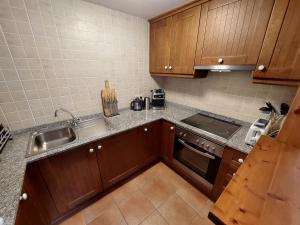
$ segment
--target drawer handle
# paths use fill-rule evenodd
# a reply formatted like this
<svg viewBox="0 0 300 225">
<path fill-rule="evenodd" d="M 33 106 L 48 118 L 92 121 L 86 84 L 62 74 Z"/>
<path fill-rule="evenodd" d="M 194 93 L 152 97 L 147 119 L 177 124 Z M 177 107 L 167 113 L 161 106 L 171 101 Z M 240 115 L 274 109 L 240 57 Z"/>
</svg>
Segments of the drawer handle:
<svg viewBox="0 0 300 225">
<path fill-rule="evenodd" d="M 103 146 L 99 145 L 97 146 L 98 150 L 102 149 L 102 147 Z"/>
<path fill-rule="evenodd" d="M 144 128 L 144 131 L 147 132 L 148 130 L 148 128 Z"/>
<path fill-rule="evenodd" d="M 294 111 L 294 112 L 296 115 L 300 115 L 300 106 L 298 106 Z"/>
<path fill-rule="evenodd" d="M 266 69 L 264 65 L 259 65 L 258 68 L 259 71 L 264 71 Z"/>
<path fill-rule="evenodd" d="M 20 197 L 20 201 L 23 200 L 27 200 L 28 198 L 28 197 L 27 193 L 23 193 Z"/>
<path fill-rule="evenodd" d="M 207 153 L 202 152 L 198 150 L 186 143 L 185 142 L 184 140 L 178 139 L 179 142 L 188 149 L 199 155 L 201 155 L 207 158 L 214 160 L 215 158 L 216 157 Z"/>
<path fill-rule="evenodd" d="M 243 163 L 245 161 L 241 158 L 239 158 L 238 161 L 239 163 Z"/>
<path fill-rule="evenodd" d="M 88 150 L 90 151 L 88 152 L 93 153 L 94 151 L 94 149 L 92 148 Z"/>
</svg>

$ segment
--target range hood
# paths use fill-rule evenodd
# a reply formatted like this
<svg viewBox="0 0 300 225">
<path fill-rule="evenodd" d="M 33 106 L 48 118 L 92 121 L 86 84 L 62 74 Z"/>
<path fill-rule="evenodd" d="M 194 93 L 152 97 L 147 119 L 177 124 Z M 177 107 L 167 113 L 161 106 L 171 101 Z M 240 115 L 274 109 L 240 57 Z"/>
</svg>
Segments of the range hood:
<svg viewBox="0 0 300 225">
<path fill-rule="evenodd" d="M 256 66 L 257 65 L 252 64 L 248 65 L 198 65 L 194 66 L 194 69 L 197 70 L 203 70 L 215 72 L 223 72 L 240 71 L 250 71 L 255 70 Z"/>
</svg>

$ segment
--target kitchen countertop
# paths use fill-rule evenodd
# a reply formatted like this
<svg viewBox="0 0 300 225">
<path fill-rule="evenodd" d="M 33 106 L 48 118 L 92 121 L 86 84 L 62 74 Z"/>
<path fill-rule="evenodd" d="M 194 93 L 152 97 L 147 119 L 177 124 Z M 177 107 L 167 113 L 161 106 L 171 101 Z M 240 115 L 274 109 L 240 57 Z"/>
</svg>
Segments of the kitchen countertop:
<svg viewBox="0 0 300 225">
<path fill-rule="evenodd" d="M 161 119 L 167 120 L 177 125 L 191 130 L 217 142 L 228 146 L 248 154 L 251 150 L 250 146 L 246 145 L 244 142 L 245 137 L 250 126 L 250 124 L 245 122 L 217 115 L 197 109 L 184 106 L 173 103 L 168 103 L 166 110 L 133 111 L 126 109 L 120 111 L 120 115 L 109 118 L 104 118 L 106 127 L 103 132 L 87 138 L 80 138 L 69 144 L 40 154 L 25 158 L 29 137 L 32 131 L 39 129 L 53 128 L 64 124 L 63 122 L 41 126 L 17 132 L 13 136 L 13 140 L 8 142 L 0 157 L 0 195 L 1 199 L 0 206 L 0 215 L 4 220 L 4 225 L 13 225 L 15 220 L 20 195 L 25 171 L 27 163 L 29 163 L 79 146 L 102 138 L 107 137 L 150 122 Z M 243 126 L 228 140 L 191 126 L 179 121 L 200 112 L 229 121 L 232 120 Z M 102 113 L 94 116 L 95 117 L 102 117 Z"/>
</svg>

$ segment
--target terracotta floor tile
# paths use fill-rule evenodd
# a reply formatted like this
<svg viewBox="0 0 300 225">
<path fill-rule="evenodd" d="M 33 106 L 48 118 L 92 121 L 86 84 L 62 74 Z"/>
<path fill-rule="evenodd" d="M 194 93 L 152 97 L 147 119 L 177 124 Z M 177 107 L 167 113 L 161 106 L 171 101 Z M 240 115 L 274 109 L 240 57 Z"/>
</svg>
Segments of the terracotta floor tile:
<svg viewBox="0 0 300 225">
<path fill-rule="evenodd" d="M 96 202 L 89 206 L 83 210 L 82 209 L 82 214 L 84 219 L 87 224 L 93 220 L 97 217 L 105 210 L 112 207 L 114 203 L 112 199 L 111 195 L 107 195 L 109 196 L 105 196 Z"/>
<path fill-rule="evenodd" d="M 81 213 L 78 213 L 68 219 L 61 223 L 60 225 L 84 225 L 86 224 L 83 217 Z"/>
<path fill-rule="evenodd" d="M 152 204 L 141 191 L 137 191 L 127 200 L 122 202 L 118 204 L 120 209 L 122 213 L 125 218 L 127 224 L 130 225 L 136 225 L 140 223 L 141 222 L 155 210 L 154 206 Z"/>
<path fill-rule="evenodd" d="M 207 218 L 205 218 L 198 216 L 192 221 L 191 225 L 213 225 L 215 224 L 206 217 Z"/>
<path fill-rule="evenodd" d="M 168 225 L 167 223 L 161 215 L 156 211 L 154 213 L 144 220 L 141 224 L 142 225 Z"/>
<path fill-rule="evenodd" d="M 154 179 L 151 183 L 147 184 L 141 189 L 142 191 L 145 195 L 152 203 L 156 208 L 158 207 L 176 192 L 176 187 L 172 184 L 167 181 L 169 180 L 164 180 L 157 178 L 158 179 Z"/>
<path fill-rule="evenodd" d="M 199 191 L 193 187 L 187 187 L 177 190 L 177 194 L 187 203 L 194 209 L 199 213 L 207 206 L 208 202 L 209 201 L 207 197 Z"/>
<path fill-rule="evenodd" d="M 115 204 L 113 204 L 109 206 L 104 210 L 103 210 L 99 216 L 89 223 L 87 224 L 90 225 L 126 225 L 125 221 L 121 213 Z"/>
<path fill-rule="evenodd" d="M 116 203 L 120 203 L 127 200 L 131 197 L 133 192 L 132 192 L 128 189 L 129 188 L 128 187 L 124 186 L 124 185 L 120 187 L 112 192 L 111 195 L 114 200 Z"/>
<path fill-rule="evenodd" d="M 207 199 L 207 202 L 203 208 L 204 209 L 202 209 L 198 212 L 201 217 L 206 218 L 207 218 L 209 211 L 213 204 L 213 202 L 211 200 Z"/>
<path fill-rule="evenodd" d="M 165 203 L 160 207 L 159 206 L 158 210 L 163 217 L 167 222 L 168 223 L 172 225 L 189 225 L 192 221 L 197 215 L 196 211 L 186 203 L 176 194 L 175 194 Z"/>
</svg>

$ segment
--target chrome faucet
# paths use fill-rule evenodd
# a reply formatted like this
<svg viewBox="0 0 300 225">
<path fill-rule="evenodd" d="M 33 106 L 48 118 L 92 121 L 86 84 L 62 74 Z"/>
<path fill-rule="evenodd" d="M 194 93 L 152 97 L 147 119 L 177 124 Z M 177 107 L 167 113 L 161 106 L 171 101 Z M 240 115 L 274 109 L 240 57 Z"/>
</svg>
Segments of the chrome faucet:
<svg viewBox="0 0 300 225">
<path fill-rule="evenodd" d="M 80 119 L 74 115 L 74 114 L 67 110 L 63 108 L 58 108 L 60 109 L 56 109 L 54 115 L 56 118 L 58 115 L 58 111 L 62 111 L 68 114 L 72 117 L 71 125 L 75 127 L 77 127 L 80 121 Z"/>
</svg>

